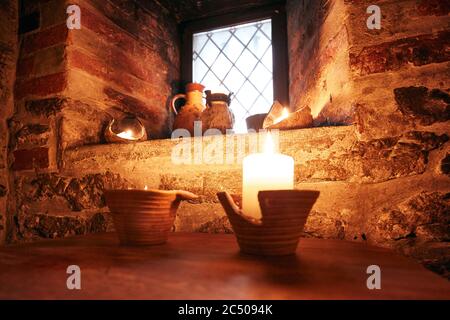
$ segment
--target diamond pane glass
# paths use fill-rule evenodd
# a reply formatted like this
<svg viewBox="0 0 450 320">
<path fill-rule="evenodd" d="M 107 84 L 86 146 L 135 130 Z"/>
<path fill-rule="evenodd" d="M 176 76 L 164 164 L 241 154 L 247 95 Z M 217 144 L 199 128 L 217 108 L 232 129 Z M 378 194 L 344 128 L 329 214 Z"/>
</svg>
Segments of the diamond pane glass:
<svg viewBox="0 0 450 320">
<path fill-rule="evenodd" d="M 220 88 L 221 86 L 221 84 L 219 80 L 212 71 L 208 71 L 207 73 L 201 82 L 202 83 L 208 83 L 211 89 L 212 88 Z"/>
<path fill-rule="evenodd" d="M 236 67 L 246 76 L 248 77 L 252 72 L 254 68 L 258 62 L 258 59 L 246 48 L 239 58 L 236 63 Z"/>
<path fill-rule="evenodd" d="M 237 93 L 243 84 L 246 79 L 245 78 L 245 77 L 237 68 L 233 67 L 225 78 L 224 83 L 226 83 L 229 90 L 234 93 Z"/>
<path fill-rule="evenodd" d="M 228 31 L 225 30 L 221 31 L 212 33 L 211 38 L 215 45 L 216 44 L 218 47 L 218 49 L 223 50 L 228 41 L 231 37 L 231 35 Z"/>
<path fill-rule="evenodd" d="M 253 104 L 259 95 L 258 91 L 255 87 L 250 81 L 246 81 L 237 94 L 239 97 L 239 99 L 247 111 L 250 110 L 253 105 Z"/>
<path fill-rule="evenodd" d="M 272 58 L 272 50 L 267 50 L 263 57 L 261 61 L 263 64 L 268 70 L 272 70 L 273 61 Z"/>
<path fill-rule="evenodd" d="M 236 39 L 236 37 L 232 37 L 223 51 L 225 55 L 229 58 L 231 62 L 235 63 L 243 51 L 244 47 L 245 47 L 241 42 Z"/>
<path fill-rule="evenodd" d="M 193 81 L 201 83 L 214 92 L 235 93 L 230 107 L 235 116 L 235 123 L 234 130 L 238 133 L 246 132 L 246 117 L 258 113 L 268 112 L 273 102 L 272 59 L 271 19 L 256 22 L 238 25 L 232 27 L 213 30 L 206 32 L 198 33 L 193 35 Z"/>
<path fill-rule="evenodd" d="M 196 64 L 197 66 L 194 72 L 194 78 L 199 79 L 203 79 L 203 78 L 208 71 L 209 69 L 207 65 L 204 62 L 197 58 L 200 61 L 196 61 Z"/>
<path fill-rule="evenodd" d="M 198 58 L 199 58 L 205 62 L 208 66 L 211 66 L 215 61 L 220 52 L 220 51 L 210 38 L 208 40 L 203 48 L 198 54 Z"/>
<path fill-rule="evenodd" d="M 225 55 L 221 54 L 220 54 L 215 63 L 218 67 L 216 68 L 214 68 L 214 72 L 222 82 L 223 78 L 224 79 L 231 69 L 232 67 L 232 63 L 227 59 Z"/>
<path fill-rule="evenodd" d="M 267 103 L 266 99 L 261 95 L 262 96 L 259 96 L 251 110 L 248 112 L 256 114 L 257 113 L 263 113 L 268 112 L 265 110 L 265 106 Z"/>
<path fill-rule="evenodd" d="M 272 75 L 270 71 L 260 63 L 259 62 L 250 76 L 249 79 L 257 88 L 264 88 L 269 80 L 271 79 Z"/>
<path fill-rule="evenodd" d="M 271 40 L 271 25 L 270 23 L 268 24 L 263 24 L 261 28 L 262 31 L 265 36 L 270 40 Z"/>
</svg>

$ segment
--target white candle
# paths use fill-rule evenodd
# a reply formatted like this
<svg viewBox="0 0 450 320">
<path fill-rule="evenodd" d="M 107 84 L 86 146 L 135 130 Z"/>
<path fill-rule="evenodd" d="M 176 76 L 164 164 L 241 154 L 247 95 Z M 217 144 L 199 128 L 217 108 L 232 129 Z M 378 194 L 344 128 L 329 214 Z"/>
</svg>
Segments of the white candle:
<svg viewBox="0 0 450 320">
<path fill-rule="evenodd" d="M 294 183 L 294 161 L 292 157 L 285 155 L 273 152 L 273 142 L 269 132 L 266 140 L 264 153 L 250 154 L 243 159 L 243 186 L 242 209 L 245 214 L 254 218 L 258 219 L 262 216 L 258 200 L 258 192 L 262 190 L 278 190 L 293 189 Z"/>
</svg>

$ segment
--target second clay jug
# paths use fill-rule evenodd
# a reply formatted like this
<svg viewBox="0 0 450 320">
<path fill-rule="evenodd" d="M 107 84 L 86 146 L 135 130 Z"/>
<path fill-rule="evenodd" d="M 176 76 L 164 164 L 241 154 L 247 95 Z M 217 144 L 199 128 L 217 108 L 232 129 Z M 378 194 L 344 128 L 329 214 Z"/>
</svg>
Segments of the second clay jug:
<svg viewBox="0 0 450 320">
<path fill-rule="evenodd" d="M 210 90 L 206 90 L 206 107 L 201 116 L 203 131 L 204 132 L 209 129 L 215 129 L 219 130 L 222 134 L 226 134 L 228 130 L 232 130 L 234 123 L 234 116 L 232 112 L 229 107 L 231 100 L 232 93 L 228 94 L 222 93 L 213 93 L 212 94 Z"/>
<path fill-rule="evenodd" d="M 173 130 L 180 129 L 185 129 L 189 131 L 192 137 L 194 134 L 194 121 L 200 121 L 201 115 L 205 107 L 203 104 L 203 91 L 205 87 L 201 84 L 197 83 L 190 83 L 186 85 L 186 94 L 178 94 L 173 97 L 171 101 L 171 106 L 175 114 L 175 119 L 173 125 Z M 177 100 L 182 98 L 186 100 L 185 105 L 180 108 L 180 110 L 177 110 L 175 104 Z"/>
</svg>

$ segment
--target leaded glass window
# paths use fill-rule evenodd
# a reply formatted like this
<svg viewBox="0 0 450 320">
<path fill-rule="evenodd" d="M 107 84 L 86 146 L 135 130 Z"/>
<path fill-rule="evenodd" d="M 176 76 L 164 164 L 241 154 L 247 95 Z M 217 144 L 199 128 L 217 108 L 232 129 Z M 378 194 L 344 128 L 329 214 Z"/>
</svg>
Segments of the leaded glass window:
<svg viewBox="0 0 450 320">
<path fill-rule="evenodd" d="M 235 123 L 234 130 L 239 133 L 246 132 L 245 118 L 254 114 L 268 112 L 273 102 L 272 44 L 271 19 L 237 25 L 231 27 L 212 30 L 193 34 L 193 81 L 201 83 L 214 92 L 234 92 L 234 97 L 231 104 L 231 108 L 235 116 Z"/>
</svg>

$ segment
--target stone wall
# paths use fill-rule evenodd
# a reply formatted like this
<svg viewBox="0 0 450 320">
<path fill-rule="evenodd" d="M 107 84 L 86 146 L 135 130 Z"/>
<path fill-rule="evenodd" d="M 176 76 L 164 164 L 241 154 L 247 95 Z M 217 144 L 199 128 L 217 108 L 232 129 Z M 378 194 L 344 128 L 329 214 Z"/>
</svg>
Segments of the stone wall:
<svg viewBox="0 0 450 320">
<path fill-rule="evenodd" d="M 448 83 L 450 66 L 449 39 L 450 7 L 448 1 L 425 0 L 393 1 L 380 1 L 382 17 L 380 30 L 364 30 L 364 17 L 360 12 L 372 2 L 366 1 L 347 1 L 349 5 L 349 37 L 352 44 L 349 53 L 354 89 L 352 99 L 355 109 L 355 120 L 362 138 L 366 139 L 397 135 L 414 128 L 432 131 L 447 125 L 450 119 L 449 102 L 450 89 Z"/>
<path fill-rule="evenodd" d="M 11 115 L 14 109 L 14 103 L 13 96 L 18 45 L 17 29 L 18 27 L 18 1 L 12 0 L 5 0 L 0 3 L 0 97 L 0 244 L 4 243 L 6 232 L 7 218 L 7 198 L 10 193 L 7 158 L 8 154 L 7 150 L 8 142 L 8 129 L 7 120 Z"/>
<path fill-rule="evenodd" d="M 158 2 L 134 0 L 123 1 L 113 0 L 104 1 L 88 0 L 71 1 L 61 0 L 23 0 L 20 12 L 20 51 L 17 67 L 17 80 L 15 84 L 15 103 L 14 114 L 9 122 L 9 158 L 12 182 L 16 183 L 22 179 L 32 179 L 40 174 L 57 172 L 61 166 L 64 150 L 83 145 L 104 143 L 103 132 L 110 120 L 131 113 L 139 116 L 146 127 L 149 137 L 154 138 L 168 137 L 171 124 L 167 103 L 174 90 L 179 74 L 179 53 L 176 21 L 170 12 Z M 68 29 L 66 22 L 68 17 L 67 6 L 77 4 L 81 10 L 81 29 Z M 17 195 L 12 195 L 9 215 L 15 225 L 21 208 L 16 199 Z M 6 34 L 17 37 L 17 30 L 5 30 Z M 10 232 L 9 236 L 15 239 L 15 232 Z M 16 189 L 20 186 L 12 184 Z"/>
<path fill-rule="evenodd" d="M 344 0 L 292 1 L 287 3 L 289 39 L 291 105 L 297 109 L 310 106 L 316 125 L 353 123 L 361 162 L 359 166 L 353 166 L 355 160 L 315 160 L 314 174 L 332 174 L 348 181 L 348 172 L 363 172 L 363 176 L 356 176 L 348 193 L 351 199 L 354 190 L 359 190 L 350 203 L 360 208 L 358 215 L 347 209 L 338 213 L 331 207 L 315 218 L 312 214 L 306 231 L 313 235 L 351 238 L 345 230 L 363 230 L 362 238 L 377 244 L 396 248 L 405 253 L 417 257 L 431 269 L 450 276 L 450 250 L 448 242 L 450 231 L 449 216 L 450 182 L 448 174 L 449 147 L 447 142 L 450 129 L 450 90 L 448 83 L 450 72 L 449 38 L 450 6 L 448 1 L 405 0 L 399 1 Z M 368 30 L 366 23 L 369 14 L 365 11 L 369 5 L 378 5 L 381 10 L 381 29 Z M 437 139 L 442 141 L 430 149 L 424 146 Z"/>
<path fill-rule="evenodd" d="M 436 96 L 448 94 L 449 55 L 448 50 L 449 1 L 429 0 L 376 1 L 368 0 L 322 0 L 318 1 L 302 0 L 292 0 L 287 3 L 289 40 L 290 74 L 290 96 L 292 108 L 297 109 L 310 106 L 316 125 L 331 124 L 349 124 L 357 121 L 361 130 L 366 136 L 377 137 L 399 134 L 415 126 L 415 120 L 407 116 L 408 110 L 397 106 L 394 90 L 407 90 L 409 86 L 425 87 L 434 92 Z M 378 5 L 381 10 L 381 29 L 368 30 L 366 22 L 369 15 L 366 11 L 370 5 Z M 441 112 L 445 106 L 445 102 L 442 108 L 417 112 Z M 440 120 L 448 120 L 448 115 Z"/>
<path fill-rule="evenodd" d="M 322 0 L 316 1 L 300 0 L 292 0 L 287 2 L 288 30 L 288 41 L 290 68 L 290 101 L 292 109 L 296 110 L 306 107 L 310 108 L 316 125 L 327 124 L 352 124 L 352 106 L 351 102 L 352 87 L 348 53 L 349 43 L 347 25 L 347 6 L 343 0 Z"/>
<path fill-rule="evenodd" d="M 16 162 L 13 167 L 17 170 L 55 168 L 63 149 L 81 145 L 103 142 L 103 129 L 112 118 L 119 118 L 127 113 L 138 115 L 142 120 L 151 138 L 169 137 L 170 119 L 167 106 L 168 99 L 173 93 L 173 87 L 179 76 L 179 54 L 176 22 L 167 10 L 156 2 L 146 1 L 124 1 L 110 0 L 106 1 L 84 0 L 75 1 L 51 0 L 47 1 L 23 1 L 21 16 L 28 23 L 21 31 L 21 48 L 17 71 L 16 96 L 16 111 L 12 124 L 13 135 L 29 141 L 38 140 L 36 144 L 23 146 L 17 145 L 19 138 L 13 141 Z M 66 10 L 69 5 L 77 4 L 81 10 L 81 29 L 68 29 L 66 23 L 68 16 Z M 20 158 L 30 157 L 36 160 L 34 165 L 29 161 L 26 168 Z M 42 143 L 45 132 L 55 141 Z M 35 132 L 26 126 L 35 124 L 42 126 Z"/>
<path fill-rule="evenodd" d="M 449 131 L 448 45 L 445 41 L 448 30 L 448 8 L 439 1 L 378 1 L 382 11 L 381 30 L 366 30 L 366 8 L 372 1 L 331 0 L 327 1 L 291 1 L 287 4 L 289 35 L 291 104 L 297 109 L 310 105 L 317 125 L 353 123 L 347 126 L 323 127 L 281 132 L 281 151 L 294 157 L 296 163 L 295 184 L 297 188 L 319 190 L 321 194 L 310 215 L 304 235 L 360 241 L 393 248 L 418 259 L 432 270 L 448 276 L 450 268 L 450 220 Z M 178 51 L 175 38 L 176 29 L 171 17 L 157 1 L 107 1 L 79 0 L 82 11 L 82 29 L 56 32 L 64 20 L 54 13 L 46 25 L 23 31 L 16 89 L 16 112 L 11 122 L 10 157 L 12 190 L 10 215 L 12 223 L 8 241 L 13 242 L 66 236 L 113 229 L 103 195 L 104 188 L 140 188 L 185 189 L 200 195 L 199 201 L 182 203 L 175 225 L 175 231 L 208 232 L 233 232 L 216 197 L 218 191 L 241 192 L 241 164 L 174 165 L 171 160 L 171 151 L 180 141 L 156 140 L 130 145 L 99 145 L 101 129 L 109 118 L 128 110 L 142 114 L 152 137 L 167 135 L 168 116 L 162 101 L 170 95 L 172 82 L 178 75 Z M 32 15 L 38 7 L 40 16 L 63 9 L 61 1 L 34 1 L 24 12 Z M 148 72 L 148 63 L 156 63 L 158 68 Z M 192 141 L 208 146 L 209 139 Z M 43 65 L 34 62 L 40 54 Z"/>
</svg>

